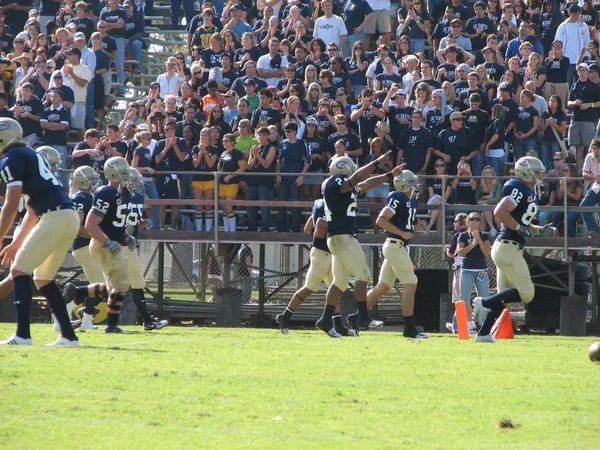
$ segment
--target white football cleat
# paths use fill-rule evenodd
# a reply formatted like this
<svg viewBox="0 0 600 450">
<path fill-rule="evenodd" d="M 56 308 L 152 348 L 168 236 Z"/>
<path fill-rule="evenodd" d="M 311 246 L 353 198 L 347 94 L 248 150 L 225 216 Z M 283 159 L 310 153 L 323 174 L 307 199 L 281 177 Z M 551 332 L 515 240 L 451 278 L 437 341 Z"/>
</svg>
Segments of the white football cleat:
<svg viewBox="0 0 600 450">
<path fill-rule="evenodd" d="M 93 317 L 91 314 L 83 313 L 83 318 L 81 322 L 80 329 L 81 331 L 85 331 L 94 330 L 98 328 L 93 324 Z"/>
<path fill-rule="evenodd" d="M 60 336 L 57 340 L 51 343 L 45 345 L 45 347 L 80 347 L 80 343 L 78 339 L 73 340 L 69 340 L 66 338 L 62 336 Z"/>
<path fill-rule="evenodd" d="M 1 341 L 0 340 L 0 345 L 32 345 L 32 339 L 30 338 L 22 338 L 14 334 L 9 338 L 5 340 Z"/>
<path fill-rule="evenodd" d="M 489 343 L 495 343 L 495 339 L 490 335 L 489 334 L 487 335 L 476 335 L 474 341 L 474 342 Z"/>
</svg>

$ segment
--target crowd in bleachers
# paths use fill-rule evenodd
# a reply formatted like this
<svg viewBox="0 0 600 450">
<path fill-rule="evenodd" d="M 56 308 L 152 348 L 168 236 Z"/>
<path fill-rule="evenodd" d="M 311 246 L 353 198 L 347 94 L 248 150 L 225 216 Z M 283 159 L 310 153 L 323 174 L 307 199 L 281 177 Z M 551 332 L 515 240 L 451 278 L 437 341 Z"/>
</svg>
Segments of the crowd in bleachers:
<svg viewBox="0 0 600 450">
<path fill-rule="evenodd" d="M 46 0 L 1 0 L 0 41 L 4 55 L 0 59 L 0 115 L 18 119 L 28 144 L 45 143 L 61 152 L 63 169 L 89 165 L 100 170 L 107 157 L 122 155 L 143 173 L 147 198 L 213 200 L 215 188 L 222 199 L 311 201 L 321 196 L 320 187 L 332 156 L 346 154 L 362 165 L 391 149 L 393 159 L 383 172 L 402 162 L 416 174 L 434 176 L 423 180 L 423 203 L 497 204 L 502 180 L 477 180 L 472 176 L 508 176 L 513 161 L 526 154 L 539 156 L 551 177 L 568 177 L 564 180 L 549 181 L 541 188 L 542 205 L 596 205 L 600 189 L 600 142 L 592 144 L 600 114 L 599 2 L 543 0 L 517 1 L 427 0 L 324 0 L 306 3 L 296 0 L 171 1 L 171 27 L 182 31 L 181 51 L 165 58 L 164 71 L 150 84 L 146 97 L 129 101 L 120 124 L 104 123 L 111 92 L 124 97 L 127 65 L 133 74 L 142 73 L 145 32 L 154 4 L 143 0 L 77 2 Z M 279 208 L 274 218 L 268 206 L 246 208 L 245 226 L 250 230 L 301 231 L 301 208 Z M 212 206 L 196 206 L 193 221 L 196 231 L 223 225 L 225 231 L 237 230 L 236 210 L 226 205 L 218 218 Z M 539 221 L 551 223 L 574 237 L 581 214 L 572 212 L 565 225 L 562 214 L 542 214 Z M 154 206 L 152 221 L 157 229 L 177 226 L 178 209 Z M 426 231 L 442 231 L 448 226 L 438 210 L 432 209 Z M 482 229 L 494 234 L 499 226 L 489 211 L 481 213 Z M 387 184 L 366 195 L 370 202 L 383 203 L 390 188 Z M 600 237 L 600 230 L 591 213 L 583 218 L 592 237 Z M 71 151 L 68 142 L 70 133 L 80 140 Z M 214 171 L 236 172 L 221 176 L 215 187 Z M 443 188 L 442 176 L 458 175 Z M 271 176 L 252 177 L 246 172 L 265 172 Z M 179 25 L 182 3 L 186 26 Z M 586 182 L 567 179 L 583 176 Z"/>
</svg>

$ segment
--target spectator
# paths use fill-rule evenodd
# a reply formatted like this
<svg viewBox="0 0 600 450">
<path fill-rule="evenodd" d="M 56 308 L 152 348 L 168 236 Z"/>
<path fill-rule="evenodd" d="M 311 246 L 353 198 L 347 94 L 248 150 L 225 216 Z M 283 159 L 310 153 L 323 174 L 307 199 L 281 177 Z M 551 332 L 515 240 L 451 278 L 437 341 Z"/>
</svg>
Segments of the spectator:
<svg viewBox="0 0 600 450">
<path fill-rule="evenodd" d="M 87 16 L 88 8 L 87 4 L 82 1 L 78 1 L 75 5 L 75 10 L 76 16 L 70 19 L 68 23 L 67 27 L 75 26 L 76 34 L 80 32 L 84 34 L 86 40 L 89 40 L 94 32 L 96 31 L 96 22 L 91 19 Z M 45 27 L 40 23 L 42 29 Z"/>
<path fill-rule="evenodd" d="M 491 116 L 491 123 L 487 128 L 485 148 L 485 160 L 486 164 L 490 165 L 495 173 L 499 175 L 503 174 L 503 166 L 506 160 L 505 143 L 505 138 L 506 134 L 505 129 L 505 122 L 504 118 L 505 112 L 504 107 L 499 102 L 492 107 Z"/>
<path fill-rule="evenodd" d="M 534 80 L 530 80 L 525 83 L 525 89 L 527 89 L 534 93 L 533 98 L 532 106 L 537 110 L 540 117 L 548 111 L 548 104 L 546 100 L 542 96 L 535 94 L 536 90 L 536 86 Z"/>
<path fill-rule="evenodd" d="M 340 139 L 344 139 L 346 143 L 345 151 L 345 155 L 351 157 L 354 161 L 356 163 L 363 160 L 364 156 L 362 144 L 360 138 L 355 134 L 349 130 L 348 125 L 347 118 L 341 114 L 338 114 L 334 119 L 335 126 L 337 131 L 329 135 L 327 139 L 328 144 L 327 149 L 330 159 L 334 153 L 335 155 L 335 145 Z M 319 122 L 316 118 L 312 117 L 317 126 Z"/>
<path fill-rule="evenodd" d="M 273 93 L 268 89 L 264 88 L 260 90 L 259 95 L 260 105 L 252 114 L 251 121 L 252 129 L 255 130 L 260 126 L 273 125 L 280 126 L 280 110 L 272 106 L 271 103 L 273 99 Z"/>
<path fill-rule="evenodd" d="M 81 51 L 77 48 L 72 48 L 69 53 L 68 62 L 63 67 L 63 71 L 66 75 L 69 82 L 74 93 L 75 101 L 75 105 L 74 116 L 72 113 L 72 120 L 71 125 L 73 129 L 77 130 L 79 139 L 83 139 L 85 132 L 86 104 L 86 100 L 88 92 L 87 86 L 92 78 L 92 73 L 89 68 L 81 63 Z"/>
<path fill-rule="evenodd" d="M 214 12 L 212 9 L 204 8 L 201 13 L 203 23 L 192 33 L 187 33 L 187 45 L 188 55 L 192 56 L 192 51 L 197 55 L 201 53 L 205 49 L 210 47 L 211 39 L 214 34 L 218 32 L 218 28 L 213 24 L 214 18 Z"/>
<path fill-rule="evenodd" d="M 357 42 L 353 44 L 351 54 L 345 58 L 345 64 L 348 70 L 349 77 L 352 85 L 352 91 L 355 98 L 359 96 L 361 92 L 366 86 L 367 82 L 366 77 L 366 73 L 368 66 L 368 61 L 365 54 L 363 44 L 362 42 Z"/>
<path fill-rule="evenodd" d="M 143 37 L 144 39 L 144 24 L 143 17 L 138 14 L 136 5 L 131 1 L 124 1 L 124 7 L 126 12 L 126 16 L 124 30 L 124 42 L 132 57 L 137 62 L 132 64 L 132 69 L 134 73 L 141 74 L 139 68 L 139 64 L 144 46 Z"/>
<path fill-rule="evenodd" d="M 412 111 L 411 120 L 411 125 L 405 129 L 398 142 L 399 149 L 398 154 L 397 161 L 406 163 L 406 169 L 410 170 L 416 174 L 425 174 L 429 165 L 434 141 L 433 137 L 430 131 L 422 126 L 423 118 L 422 110 L 416 109 Z"/>
<path fill-rule="evenodd" d="M 199 137 L 202 126 L 195 118 L 196 112 L 195 108 L 192 106 L 186 106 L 184 114 L 182 120 L 176 122 L 177 128 L 177 136 L 182 138 L 184 128 L 188 126 L 190 127 L 193 133 L 192 140 L 195 143 L 199 141 Z"/>
<path fill-rule="evenodd" d="M 595 127 L 598 119 L 596 108 L 600 107 L 600 87 L 588 79 L 589 72 L 589 68 L 586 63 L 582 63 L 577 66 L 577 72 L 579 79 L 571 86 L 567 105 L 573 112 L 569 129 L 569 145 L 576 147 L 576 156 L 577 167 L 582 167 L 584 151 L 595 136 Z"/>
<path fill-rule="evenodd" d="M 415 0 L 410 7 L 407 7 L 407 15 L 404 23 L 406 32 L 405 33 L 410 39 L 410 49 L 412 53 L 425 52 L 425 44 L 431 28 L 432 20 L 428 13 L 424 0 Z"/>
<path fill-rule="evenodd" d="M 277 164 L 277 184 L 279 185 L 278 196 L 279 201 L 301 201 L 300 190 L 304 180 L 304 176 L 286 176 L 285 173 L 306 173 L 310 167 L 310 163 L 306 146 L 302 140 L 298 140 L 296 135 L 297 131 L 297 125 L 292 122 L 284 125 L 284 131 L 286 138 L 279 144 Z M 279 232 L 285 232 L 289 231 L 288 226 L 287 207 L 280 207 L 277 219 L 277 227 Z M 301 209 L 297 207 L 292 208 L 292 221 L 291 232 L 300 232 L 301 226 Z"/>
<path fill-rule="evenodd" d="M 218 166 L 219 172 L 238 172 L 243 173 L 245 170 L 245 161 L 244 156 L 241 151 L 235 148 L 235 135 L 228 133 L 223 136 L 222 142 L 223 142 L 224 151 L 220 156 Z M 234 174 L 220 175 L 219 190 L 219 198 L 225 202 L 235 200 L 239 190 L 240 176 Z M 232 206 L 227 203 L 222 203 L 223 215 L 224 232 L 236 232 L 236 218 Z"/>
<path fill-rule="evenodd" d="M 502 181 L 494 178 L 496 174 L 492 166 L 485 166 L 481 175 L 486 178 L 480 179 L 476 194 L 476 200 L 478 205 L 497 205 L 500 201 L 502 197 Z M 493 218 L 492 210 L 481 211 L 481 229 L 489 231 L 492 237 L 496 236 L 500 227 L 500 223 L 494 216 Z"/>
<path fill-rule="evenodd" d="M 42 130 L 40 126 L 40 115 L 44 109 L 43 105 L 39 98 L 33 95 L 33 85 L 30 83 L 26 83 L 21 86 L 21 99 L 18 100 L 14 108 L 14 118 L 18 121 L 22 128 L 23 132 L 23 139 L 29 147 L 33 147 L 42 135 Z"/>
<path fill-rule="evenodd" d="M 371 222 L 371 228 L 377 233 L 381 229 L 376 224 L 377 218 L 383 206 L 390 191 L 389 183 L 385 182 L 383 184 L 366 192 L 365 196 L 369 201 L 381 205 L 379 206 L 370 208 Z M 381 137 L 375 137 L 370 140 L 370 152 L 365 159 L 365 165 L 372 162 L 386 153 L 389 149 Z M 382 164 L 372 172 L 372 175 L 380 175 L 389 172 L 393 169 L 392 159 L 389 159 L 387 162 Z"/>
<path fill-rule="evenodd" d="M 341 46 L 343 55 L 348 59 L 354 57 L 355 45 L 358 43 L 362 48 L 363 42 L 366 42 L 365 29 L 369 23 L 376 19 L 376 14 L 366 0 L 350 0 L 344 4 L 344 12 L 345 22 L 348 33 L 345 44 Z M 386 24 L 382 25 L 385 29 Z"/>
<path fill-rule="evenodd" d="M 427 180 L 428 188 L 428 205 L 440 205 L 443 203 L 448 203 L 452 192 L 452 188 L 451 184 L 447 184 L 444 190 L 442 180 L 446 173 L 446 164 L 442 158 L 436 160 L 434 165 L 435 173 L 434 172 L 435 178 L 430 178 Z M 434 226 L 435 226 L 438 232 L 442 232 L 444 230 L 443 223 L 443 217 L 441 214 L 441 209 L 435 209 L 430 211 L 430 220 L 425 230 L 427 233 L 431 232 Z"/>
<path fill-rule="evenodd" d="M 299 98 L 295 96 L 291 96 L 284 100 L 283 108 L 284 112 L 281 117 L 281 126 L 288 122 L 293 121 L 298 125 L 298 130 L 297 135 L 298 139 L 301 139 L 304 133 L 305 127 L 304 121 L 304 116 L 300 112 L 300 107 L 301 103 Z"/>
<path fill-rule="evenodd" d="M 192 148 L 192 158 L 193 170 L 198 173 L 194 174 L 192 184 L 193 195 L 195 200 L 214 200 L 214 191 L 215 187 L 214 178 L 211 173 L 216 169 L 220 151 L 217 146 L 211 145 L 209 128 L 202 128 L 199 136 L 199 144 Z M 204 231 L 211 231 L 214 218 L 214 212 L 211 205 L 196 205 L 195 210 L 195 231 L 202 231 L 202 222 L 204 218 Z"/>
<path fill-rule="evenodd" d="M 544 182 L 540 187 L 540 193 L 538 199 L 538 206 L 544 206 L 548 207 L 555 206 L 557 197 L 557 190 L 555 182 L 549 180 L 549 177 L 554 177 L 549 172 L 547 177 L 544 178 Z M 538 223 L 541 227 L 547 224 L 551 221 L 551 213 L 546 211 L 540 211 L 537 217 Z"/>
<path fill-rule="evenodd" d="M 354 122 L 358 122 L 358 129 L 364 152 L 366 153 L 368 148 L 368 142 L 369 138 L 375 137 L 374 133 L 375 125 L 378 120 L 386 118 L 383 110 L 374 106 L 374 93 L 370 88 L 365 88 L 361 93 L 361 98 L 359 104 L 355 106 L 350 116 L 350 120 Z"/>
<path fill-rule="evenodd" d="M 594 138 L 591 143 L 592 152 L 587 153 L 583 166 L 582 174 L 584 179 L 590 183 L 590 187 L 580 205 L 581 206 L 590 206 L 594 207 L 600 203 L 600 138 Z M 588 231 L 588 237 L 595 239 L 600 238 L 600 227 L 594 218 L 594 213 L 586 212 L 581 214 Z"/>
<path fill-rule="evenodd" d="M 85 119 L 85 128 L 91 128 L 94 124 L 94 98 L 95 84 L 94 79 L 97 63 L 95 52 L 86 46 L 87 39 L 84 33 L 78 31 L 74 36 L 75 47 L 81 52 L 80 63 L 89 69 L 91 77 L 86 86 L 87 93 L 86 94 Z"/>
<path fill-rule="evenodd" d="M 468 161 L 475 156 L 479 150 L 473 148 L 471 131 L 463 127 L 463 118 L 461 112 L 453 112 L 450 116 L 451 127 L 442 131 L 437 137 L 434 146 L 433 154 L 445 161 L 450 174 L 456 174 L 456 168 L 463 157 Z"/>
<path fill-rule="evenodd" d="M 590 34 L 588 26 L 580 20 L 580 13 L 581 9 L 579 5 L 572 3 L 567 8 L 568 14 L 568 18 L 558 26 L 555 37 L 555 41 L 560 41 L 563 46 L 563 51 L 565 56 L 569 61 L 569 67 L 567 73 L 567 83 L 572 83 L 575 75 L 576 63 L 581 49 L 586 46 L 590 39 Z"/>
<path fill-rule="evenodd" d="M 117 74 L 118 92 L 120 97 L 125 95 L 125 74 L 124 70 L 125 52 L 124 31 L 126 20 L 126 11 L 120 7 L 119 0 L 108 0 L 108 5 L 104 8 L 100 14 L 100 19 L 104 21 L 107 27 L 107 34 L 115 39 L 116 51 L 115 63 Z"/>
<path fill-rule="evenodd" d="M 452 184 L 454 199 L 453 204 L 473 205 L 476 203 L 475 198 L 475 194 L 477 187 L 477 180 L 473 178 L 470 166 L 463 157 L 457 165 L 457 173 L 458 177 L 453 179 Z"/>
<path fill-rule="evenodd" d="M 246 62 L 252 62 L 256 63 L 261 55 L 260 50 L 256 45 L 254 38 L 254 36 L 251 32 L 247 32 L 242 34 L 241 41 L 242 47 L 236 50 L 234 54 L 233 65 L 234 69 L 242 69 Z"/>
<path fill-rule="evenodd" d="M 258 144 L 252 147 L 248 163 L 248 170 L 251 172 L 274 173 L 276 166 L 277 148 L 269 140 L 269 130 L 265 127 L 261 127 L 257 130 L 258 140 Z M 272 176 L 248 176 L 248 191 L 247 200 L 271 201 L 273 196 L 274 180 Z M 258 208 L 255 206 L 248 206 L 248 231 L 256 231 L 258 228 Z M 261 231 L 266 232 L 270 231 L 271 218 L 269 206 L 261 206 Z"/>
<path fill-rule="evenodd" d="M 302 137 L 307 148 L 310 162 L 310 167 L 304 179 L 304 183 L 302 187 L 302 199 L 305 201 L 313 201 L 321 197 L 321 185 L 325 178 L 319 175 L 323 173 L 328 159 L 328 152 L 323 140 L 318 132 L 318 122 L 314 117 L 310 117 L 306 122 L 305 130 Z M 359 146 L 360 148 L 360 142 L 356 136 Z M 338 137 L 338 141 L 343 140 Z M 362 154 L 362 147 L 360 149 Z"/>
<path fill-rule="evenodd" d="M 441 39 L 439 47 L 438 54 L 440 50 L 444 50 L 446 47 L 450 45 L 448 41 L 453 39 L 453 43 L 457 46 L 459 50 L 462 49 L 468 52 L 472 50 L 472 45 L 470 39 L 469 39 L 463 35 L 463 24 L 462 19 L 457 18 L 452 20 L 451 25 L 451 30 L 450 34 L 445 37 Z"/>
<path fill-rule="evenodd" d="M 481 51 L 486 45 L 486 36 L 496 32 L 496 27 L 493 20 L 486 15 L 487 4 L 482 1 L 477 1 L 473 7 L 475 15 L 466 21 L 465 30 L 466 36 L 470 39 L 473 51 Z"/>
<path fill-rule="evenodd" d="M 583 184 L 581 180 L 571 180 L 568 178 L 578 178 L 579 174 L 577 168 L 574 164 L 566 164 L 564 168 L 564 175 L 566 179 L 560 179 L 558 183 L 557 199 L 561 206 L 566 201 L 567 206 L 577 206 L 580 204 L 583 190 Z M 567 218 L 566 231 L 568 237 L 576 237 L 576 223 L 580 217 L 580 213 L 574 212 L 567 212 Z M 556 212 L 551 215 L 553 225 L 559 229 L 563 230 L 562 236 L 564 236 L 564 212 Z"/>
<path fill-rule="evenodd" d="M 242 14 L 243 10 L 242 6 L 238 4 L 235 4 L 229 9 L 231 18 L 228 22 L 224 25 L 223 30 L 230 30 L 234 33 L 238 40 L 241 40 L 244 33 L 252 31 L 252 27 L 242 19 Z"/>
<path fill-rule="evenodd" d="M 479 107 L 486 112 L 489 111 L 489 105 L 487 92 L 481 88 L 479 83 L 480 79 L 478 72 L 470 72 L 467 77 L 467 88 L 462 91 L 459 95 L 458 98 L 461 103 L 461 110 L 467 110 L 470 106 L 470 99 L 472 94 L 478 94 L 479 100 Z"/>
<path fill-rule="evenodd" d="M 485 139 L 487 128 L 489 124 L 489 112 L 480 109 L 481 99 L 481 95 L 476 92 L 469 95 L 469 104 L 470 108 L 462 112 L 465 126 L 471 130 L 472 134 L 472 146 L 479 151 L 472 157 L 473 171 L 475 176 L 479 176 L 484 166 L 485 148 Z"/>
<path fill-rule="evenodd" d="M 324 42 L 329 43 L 333 43 L 338 47 L 343 49 L 348 33 L 343 19 L 333 13 L 333 4 L 332 0 L 321 0 L 320 6 L 323 10 L 324 15 L 316 19 L 314 25 L 314 38 L 320 39 Z M 388 11 L 387 31 L 379 31 L 385 33 L 389 33 L 389 9 Z M 319 3 L 315 3 L 315 15 L 318 14 L 319 7 Z"/>
<path fill-rule="evenodd" d="M 166 71 L 165 73 L 159 75 L 156 80 L 160 88 L 160 96 L 163 100 L 168 95 L 178 96 L 181 83 L 185 81 L 186 79 L 184 74 L 179 67 L 177 61 L 174 57 L 169 57 L 165 63 Z"/>
<path fill-rule="evenodd" d="M 219 104 L 215 104 L 209 113 L 207 118 L 206 125 L 211 127 L 216 126 L 221 130 L 221 135 L 231 133 L 231 128 L 227 122 L 223 118 L 223 109 Z"/>
<path fill-rule="evenodd" d="M 250 102 L 245 98 L 240 98 L 237 104 L 238 115 L 233 118 L 230 123 L 232 130 L 236 135 L 240 133 L 239 129 L 239 125 L 243 119 L 247 119 L 249 122 L 251 118 L 250 111 Z M 247 132 L 251 132 L 250 126 Z"/>
<path fill-rule="evenodd" d="M 154 200 L 159 198 L 157 189 L 153 177 L 154 173 L 152 157 L 153 152 L 156 141 L 152 141 L 152 136 L 149 130 L 141 130 L 136 133 L 135 138 L 139 145 L 133 150 L 133 156 L 132 167 L 138 169 L 141 174 L 144 185 L 144 190 L 147 197 Z M 152 205 L 151 209 L 152 229 L 159 229 L 159 205 Z"/>
<path fill-rule="evenodd" d="M 85 133 L 84 140 L 75 145 L 72 152 L 72 169 L 74 170 L 82 166 L 88 166 L 98 170 L 103 166 L 104 158 L 103 154 L 104 150 L 100 142 L 100 133 L 95 129 L 88 129 Z"/>
<path fill-rule="evenodd" d="M 32 87 L 32 93 L 39 99 L 41 99 L 48 88 L 51 74 L 50 72 L 46 70 L 46 61 L 43 56 L 36 56 L 34 60 L 34 66 L 33 70 L 29 71 L 21 81 L 18 87 L 22 88 L 25 84 L 30 83 Z"/>
<path fill-rule="evenodd" d="M 451 242 L 445 245 L 444 250 L 448 258 L 449 258 L 453 261 L 452 268 L 453 277 L 452 288 L 452 302 L 454 303 L 460 300 L 460 274 L 462 263 L 462 256 L 458 255 L 458 240 L 462 232 L 466 231 L 467 218 L 467 214 L 463 213 L 460 213 L 455 216 L 453 223 L 453 229 L 454 233 Z M 446 327 L 453 331 L 447 324 Z"/>
<path fill-rule="evenodd" d="M 63 93 L 58 89 L 54 89 L 49 92 L 50 106 L 44 109 L 40 114 L 40 125 L 44 134 L 43 139 L 45 144 L 51 146 L 61 154 L 61 160 L 58 166 L 63 170 L 67 168 L 68 153 L 67 150 L 67 139 L 68 131 L 71 121 L 71 115 L 67 109 L 61 104 L 63 100 Z M 61 171 L 58 176 L 59 180 L 64 187 L 68 186 L 68 177 L 66 172 Z"/>
<path fill-rule="evenodd" d="M 188 152 L 186 139 L 176 137 L 177 126 L 175 122 L 167 122 L 164 126 L 165 138 L 160 140 L 155 149 L 153 156 L 157 171 L 164 172 L 173 172 L 181 170 L 181 166 Z M 162 174 L 156 176 L 158 194 L 160 199 L 180 199 L 177 180 L 178 176 L 174 174 Z M 159 229 L 164 230 L 166 221 L 166 204 L 161 204 L 159 210 Z M 178 214 L 178 207 L 171 207 L 171 228 L 175 228 L 177 224 Z"/>
<path fill-rule="evenodd" d="M 96 67 L 94 73 L 94 109 L 96 119 L 103 123 L 108 103 L 108 95 L 111 90 L 110 61 L 108 54 L 102 48 L 102 38 L 100 33 L 96 32 L 92 34 L 91 41 L 92 49 L 96 58 Z"/>
<path fill-rule="evenodd" d="M 563 111 L 560 97 L 557 95 L 550 96 L 548 104 L 549 108 L 547 112 L 542 114 L 539 134 L 541 138 L 541 160 L 546 167 L 550 167 L 552 156 L 558 152 L 561 153 L 561 145 L 567 126 L 567 119 L 566 115 Z"/>
<path fill-rule="evenodd" d="M 537 147 L 536 133 L 539 127 L 539 114 L 532 104 L 534 93 L 526 89 L 521 92 L 520 99 L 521 106 L 519 107 L 518 120 L 514 132 L 514 154 L 515 162 L 519 159 L 524 156 L 527 151 L 533 149 L 534 151 Z"/>
<path fill-rule="evenodd" d="M 278 81 L 283 75 L 283 69 L 288 63 L 287 58 L 278 53 L 279 52 L 280 40 L 274 37 L 269 40 L 269 53 L 260 57 L 257 63 L 258 76 L 264 79 L 268 86 L 276 86 Z"/>
</svg>

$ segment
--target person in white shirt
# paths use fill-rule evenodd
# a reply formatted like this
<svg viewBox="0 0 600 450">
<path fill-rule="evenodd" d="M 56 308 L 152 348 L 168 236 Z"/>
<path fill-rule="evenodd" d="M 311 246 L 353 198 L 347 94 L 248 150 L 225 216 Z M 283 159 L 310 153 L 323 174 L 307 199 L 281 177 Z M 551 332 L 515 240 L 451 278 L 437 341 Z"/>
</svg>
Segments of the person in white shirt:
<svg viewBox="0 0 600 450">
<path fill-rule="evenodd" d="M 266 82 L 268 86 L 273 86 L 274 88 L 281 77 L 282 79 L 284 72 L 284 67 L 287 66 L 288 62 L 287 58 L 279 53 L 280 43 L 279 39 L 273 36 L 269 41 L 269 53 L 260 57 L 257 62 L 257 66 L 258 76 Z"/>
<path fill-rule="evenodd" d="M 84 140 L 85 127 L 86 101 L 88 93 L 88 85 L 92 77 L 92 73 L 89 68 L 81 63 L 81 51 L 75 47 L 69 50 L 68 63 L 63 66 L 63 70 L 69 82 L 74 93 L 75 101 L 75 111 L 71 121 L 71 127 L 77 130 L 80 140 Z"/>
<path fill-rule="evenodd" d="M 322 39 L 326 44 L 335 43 L 339 48 L 343 48 L 348 34 L 345 24 L 342 18 L 333 14 L 333 5 L 332 0 L 321 0 L 321 8 L 323 9 L 324 15 L 315 20 L 313 37 Z M 315 8 L 315 15 L 318 11 L 318 8 Z"/>
<path fill-rule="evenodd" d="M 590 187 L 579 206 L 595 206 L 600 203 L 600 138 L 593 138 L 591 145 L 591 152 L 588 153 L 584 161 L 582 173 L 583 178 L 590 183 Z M 588 237 L 595 239 L 600 238 L 600 225 L 594 220 L 594 213 L 589 212 L 585 212 L 581 214 L 588 230 Z"/>
<path fill-rule="evenodd" d="M 160 87 L 160 97 L 164 99 L 168 95 L 179 96 L 179 91 L 181 83 L 186 80 L 185 75 L 178 64 L 177 59 L 173 57 L 169 57 L 166 62 L 166 72 L 158 76 L 156 80 Z"/>
<path fill-rule="evenodd" d="M 571 84 L 575 75 L 575 66 L 582 48 L 586 47 L 590 39 L 590 31 L 586 24 L 580 20 L 580 13 L 581 9 L 577 3 L 572 3 L 568 8 L 568 18 L 558 26 L 555 37 L 555 40 L 563 42 L 563 55 L 569 59 L 570 63 L 569 69 L 567 75 L 567 82 Z"/>
</svg>

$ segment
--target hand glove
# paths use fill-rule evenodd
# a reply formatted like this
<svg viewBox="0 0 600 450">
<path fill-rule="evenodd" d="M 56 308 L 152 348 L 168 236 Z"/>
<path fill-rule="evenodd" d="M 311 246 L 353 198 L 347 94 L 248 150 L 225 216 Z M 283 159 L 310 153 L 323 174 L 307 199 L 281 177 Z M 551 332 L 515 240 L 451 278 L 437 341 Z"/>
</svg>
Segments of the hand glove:
<svg viewBox="0 0 600 450">
<path fill-rule="evenodd" d="M 521 236 L 524 238 L 530 238 L 532 235 L 532 233 L 529 227 L 524 226 L 520 224 L 519 224 L 515 231 Z"/>
<path fill-rule="evenodd" d="M 145 224 L 145 228 L 148 230 L 151 230 L 153 225 L 153 223 L 151 219 L 144 219 Z"/>
<path fill-rule="evenodd" d="M 113 255 L 120 253 L 121 249 L 121 245 L 117 242 L 113 240 L 107 240 L 104 245 L 104 247 L 110 251 Z"/>
<path fill-rule="evenodd" d="M 134 237 L 128 234 L 127 236 L 126 234 L 126 242 L 128 247 L 130 251 L 134 251 L 137 248 L 138 244 L 137 239 Z"/>
</svg>

